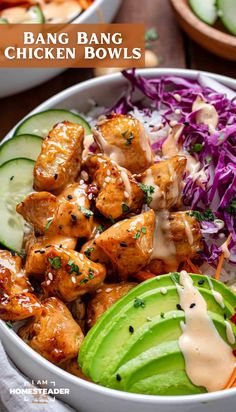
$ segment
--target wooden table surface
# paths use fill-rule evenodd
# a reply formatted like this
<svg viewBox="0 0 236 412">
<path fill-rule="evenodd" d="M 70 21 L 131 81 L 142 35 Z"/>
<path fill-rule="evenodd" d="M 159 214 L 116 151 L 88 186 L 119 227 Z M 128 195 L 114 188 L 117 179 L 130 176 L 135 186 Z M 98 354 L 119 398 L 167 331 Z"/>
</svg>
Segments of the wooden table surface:
<svg viewBox="0 0 236 412">
<path fill-rule="evenodd" d="M 160 59 L 160 67 L 190 68 L 199 69 L 236 77 L 236 67 L 235 63 L 222 59 L 211 54 L 192 42 L 187 36 L 183 34 L 177 25 L 170 6 L 169 0 L 123 0 L 123 3 L 116 17 L 115 22 L 122 22 L 126 23 L 139 22 L 144 22 L 147 28 L 155 27 L 159 35 L 159 40 L 157 43 L 157 52 Z M 51 96 L 72 85 L 93 77 L 93 71 L 90 69 L 69 69 L 52 80 L 38 87 L 11 97 L 0 99 L 0 139 L 25 115 L 39 104 Z"/>
</svg>

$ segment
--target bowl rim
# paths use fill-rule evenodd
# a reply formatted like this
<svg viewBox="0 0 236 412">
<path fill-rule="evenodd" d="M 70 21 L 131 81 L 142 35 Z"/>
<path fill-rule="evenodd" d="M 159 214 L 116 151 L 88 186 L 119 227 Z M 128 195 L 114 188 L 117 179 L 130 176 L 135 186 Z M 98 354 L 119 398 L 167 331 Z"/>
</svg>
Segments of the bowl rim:
<svg viewBox="0 0 236 412">
<path fill-rule="evenodd" d="M 149 404 L 164 405 L 168 405 L 173 404 L 178 405 L 185 404 L 183 405 L 204 403 L 230 397 L 236 394 L 236 388 L 227 389 L 227 390 L 201 394 L 192 395 L 170 396 L 147 395 L 125 392 L 104 387 L 95 383 L 86 381 L 67 372 L 61 369 L 44 358 L 26 344 L 14 331 L 10 329 L 4 321 L 0 320 L 0 340 L 2 334 L 13 343 L 21 351 L 30 359 L 31 359 L 40 366 L 46 368 L 53 374 L 59 378 L 64 379 L 69 383 L 80 386 L 88 391 L 92 391 L 98 394 L 119 400 L 140 402 Z M 109 75 L 95 78 L 76 84 L 71 87 L 64 90 L 53 96 L 38 106 L 28 114 L 18 124 L 28 116 L 43 110 L 47 110 L 53 107 L 69 97 L 89 88 L 93 88 L 104 82 L 109 83 L 113 83 L 124 82 L 124 86 L 128 81 L 122 77 L 121 72 Z M 176 75 L 194 80 L 201 73 L 215 80 L 222 82 L 223 84 L 236 90 L 236 79 L 225 76 L 203 71 L 184 69 L 157 68 L 155 69 L 143 69 L 137 70 L 137 74 L 143 75 L 149 78 L 156 76 L 169 75 Z M 17 125 L 9 131 L 9 132 L 2 141 L 3 142 L 9 139 L 12 135 Z"/>
<path fill-rule="evenodd" d="M 94 0 L 93 4 L 92 4 L 84 11 L 83 11 L 78 15 L 71 20 L 70 19 L 69 23 L 74 24 L 80 24 L 84 22 L 84 19 L 86 22 L 86 19 L 91 17 L 91 16 L 95 11 L 95 15 L 100 8 L 102 4 L 105 0 Z M 99 19 L 99 16 L 98 17 Z"/>
<path fill-rule="evenodd" d="M 173 8 L 174 8 L 175 12 L 179 14 L 183 20 L 187 22 L 187 24 L 192 26 L 195 31 L 202 32 L 205 36 L 223 44 L 227 46 L 232 46 L 236 47 L 236 36 L 229 34 L 231 33 L 226 33 L 218 29 L 207 24 L 201 20 L 195 15 L 190 6 L 186 0 L 170 0 Z M 183 7 L 186 12 L 183 14 Z"/>
</svg>

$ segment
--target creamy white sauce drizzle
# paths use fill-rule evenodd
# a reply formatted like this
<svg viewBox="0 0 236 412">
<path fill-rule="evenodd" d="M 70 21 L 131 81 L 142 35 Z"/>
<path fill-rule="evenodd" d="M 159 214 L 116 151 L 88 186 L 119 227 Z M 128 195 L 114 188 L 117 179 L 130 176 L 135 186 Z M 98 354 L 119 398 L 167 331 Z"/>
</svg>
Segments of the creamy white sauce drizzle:
<svg viewBox="0 0 236 412">
<path fill-rule="evenodd" d="M 229 343 L 233 345 L 234 343 L 235 345 L 235 336 L 233 332 L 233 330 L 231 324 L 227 321 L 225 319 L 226 331 L 226 335 Z"/>
<path fill-rule="evenodd" d="M 109 144 L 98 129 L 94 129 L 93 131 L 95 139 L 98 144 L 106 156 L 110 157 L 110 159 L 115 161 L 116 163 L 120 164 L 124 164 L 125 162 L 125 158 L 124 154 L 120 148 L 114 145 Z"/>
<path fill-rule="evenodd" d="M 196 115 L 196 122 L 199 124 L 204 124 L 208 126 L 209 128 L 210 133 L 214 133 L 218 124 L 219 117 L 217 112 L 214 106 L 206 102 L 199 96 L 198 95 L 192 106 L 192 110 L 197 112 Z"/>
<path fill-rule="evenodd" d="M 120 170 L 120 175 L 124 185 L 125 190 L 124 191 L 124 195 L 126 198 L 131 200 L 132 194 L 132 190 L 131 185 L 128 174 L 127 170 L 119 166 L 118 165 L 119 172 Z"/>
<path fill-rule="evenodd" d="M 156 222 L 154 231 L 153 244 L 153 250 L 151 260 L 158 259 L 163 260 L 170 271 L 174 268 L 176 268 L 176 250 L 174 242 L 170 240 L 170 235 L 171 229 L 170 231 L 169 212 L 165 210 L 160 212 L 156 213 L 155 218 L 156 216 Z"/>
<path fill-rule="evenodd" d="M 151 148 L 149 139 L 146 133 L 144 126 L 140 123 L 140 145 L 142 149 L 145 154 L 146 160 L 150 163 L 152 162 L 153 156 Z"/>
<path fill-rule="evenodd" d="M 180 285 L 176 284 L 180 300 L 180 304 L 185 313 L 185 323 L 181 323 L 182 330 L 183 332 L 179 339 L 179 345 L 185 359 L 186 372 L 190 380 L 197 386 L 205 387 L 209 392 L 220 390 L 224 388 L 233 372 L 235 365 L 235 359 L 233 355 L 231 347 L 222 339 L 210 318 L 207 311 L 207 304 L 198 289 L 193 286 L 193 282 L 190 276 L 184 270 L 180 274 Z M 191 308 L 190 307 L 194 302 L 195 306 Z"/>
<path fill-rule="evenodd" d="M 225 307 L 225 306 L 222 295 L 219 292 L 215 291 L 213 284 L 209 276 L 207 276 L 207 279 L 213 296 L 216 302 L 223 308 Z"/>
<path fill-rule="evenodd" d="M 177 155 L 184 156 L 187 160 L 186 169 L 189 175 L 194 181 L 198 181 L 201 179 L 206 181 L 206 176 L 205 172 L 201 168 L 201 164 L 192 156 L 186 151 L 182 149 L 178 143 L 179 138 L 183 131 L 184 125 L 179 124 L 171 128 L 167 138 L 164 142 L 162 146 L 162 150 L 163 156 L 170 157 Z"/>
<path fill-rule="evenodd" d="M 145 176 L 145 177 L 142 182 L 146 185 L 151 186 L 154 188 L 154 193 L 151 194 L 152 200 L 149 206 L 154 210 L 158 210 L 162 209 L 166 207 L 166 203 L 165 194 L 155 182 L 151 167 L 146 171 Z"/>
<path fill-rule="evenodd" d="M 185 230 L 185 231 L 188 241 L 189 245 L 193 245 L 194 241 L 192 231 L 189 223 L 186 217 L 185 213 L 182 214 Z"/>
</svg>

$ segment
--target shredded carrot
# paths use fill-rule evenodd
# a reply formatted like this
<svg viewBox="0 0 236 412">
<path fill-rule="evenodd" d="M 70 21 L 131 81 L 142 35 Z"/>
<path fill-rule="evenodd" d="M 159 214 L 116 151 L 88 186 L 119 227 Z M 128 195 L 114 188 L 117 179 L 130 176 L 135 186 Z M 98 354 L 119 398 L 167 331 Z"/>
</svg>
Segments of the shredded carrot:
<svg viewBox="0 0 236 412">
<path fill-rule="evenodd" d="M 228 389 L 232 387 L 236 387 L 236 368 L 235 368 L 229 380 L 224 389 Z"/>
<path fill-rule="evenodd" d="M 225 257 L 223 251 L 219 258 L 217 268 L 215 274 L 215 276 L 214 276 L 216 280 L 219 280 L 220 278 L 221 272 Z M 228 248 L 228 245 L 231 239 L 232 235 L 230 234 L 227 239 L 225 243 Z"/>
<path fill-rule="evenodd" d="M 156 275 L 149 272 L 143 271 L 139 271 L 138 273 L 132 276 L 132 277 L 141 282 L 142 282 L 151 278 L 155 277 Z"/>
<path fill-rule="evenodd" d="M 189 258 L 186 259 L 187 263 L 189 266 L 192 272 L 196 274 L 201 274 L 201 269 L 200 271 L 199 267 L 194 264 L 193 263 Z"/>
</svg>

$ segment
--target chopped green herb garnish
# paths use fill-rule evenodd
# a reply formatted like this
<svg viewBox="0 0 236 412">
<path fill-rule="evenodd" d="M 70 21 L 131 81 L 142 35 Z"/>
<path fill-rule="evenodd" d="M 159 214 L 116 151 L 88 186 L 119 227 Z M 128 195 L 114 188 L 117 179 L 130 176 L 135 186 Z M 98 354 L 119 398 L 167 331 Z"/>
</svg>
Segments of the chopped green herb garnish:
<svg viewBox="0 0 236 412">
<path fill-rule="evenodd" d="M 124 137 L 126 140 L 125 144 L 127 145 L 131 145 L 131 143 L 134 137 L 133 132 L 129 132 L 129 129 L 125 130 L 125 131 L 121 133 L 122 137 Z"/>
<path fill-rule="evenodd" d="M 11 330 L 13 327 L 13 323 L 11 321 L 7 321 L 6 324 Z"/>
<path fill-rule="evenodd" d="M 78 265 L 75 264 L 73 260 L 69 260 L 67 264 L 70 267 L 69 274 L 75 273 L 76 275 L 80 275 L 83 273 L 81 272 L 80 271 Z"/>
<path fill-rule="evenodd" d="M 141 183 L 139 184 L 138 185 L 143 192 L 144 192 L 145 196 L 145 201 L 147 204 L 148 205 L 152 202 L 152 198 L 151 193 L 152 195 L 155 191 L 155 187 L 147 185 Z"/>
<path fill-rule="evenodd" d="M 51 222 L 52 224 L 53 219 L 49 219 L 47 222 L 47 224 L 45 226 L 45 231 L 46 231 L 50 228 Z"/>
<path fill-rule="evenodd" d="M 155 28 L 150 28 L 150 29 L 146 31 L 145 36 L 145 48 L 149 49 L 152 48 L 154 41 L 155 43 L 158 39 L 159 38 Z"/>
<path fill-rule="evenodd" d="M 60 269 L 62 265 L 61 262 L 61 257 L 57 256 L 55 258 L 51 258 L 47 259 L 49 260 L 49 262 L 54 269 Z"/>
<path fill-rule="evenodd" d="M 89 281 L 87 280 L 89 279 L 85 278 L 81 280 L 80 283 L 81 284 L 87 283 Z"/>
<path fill-rule="evenodd" d="M 141 233 L 139 229 L 133 237 L 134 239 L 138 239 L 139 238 Z"/>
<path fill-rule="evenodd" d="M 125 213 L 129 212 L 130 209 L 129 208 L 127 205 L 128 204 L 122 203 L 122 209 L 123 213 Z"/>
<path fill-rule="evenodd" d="M 109 219 L 111 220 L 112 224 L 115 224 L 115 221 L 113 217 L 111 216 L 113 215 L 109 215 Z"/>
<path fill-rule="evenodd" d="M 209 209 L 207 209 L 203 212 L 197 211 L 191 211 L 187 214 L 189 214 L 189 216 L 195 217 L 196 220 L 200 222 L 203 221 L 213 221 L 215 220 L 215 216 L 213 212 Z"/>
<path fill-rule="evenodd" d="M 89 209 L 86 208 L 82 206 L 79 206 L 79 210 L 84 214 L 86 218 L 91 218 L 89 217 L 93 216 L 93 212 Z"/>
<path fill-rule="evenodd" d="M 104 226 L 100 224 L 97 229 L 98 232 L 101 233 L 105 230 L 105 227 Z"/>
<path fill-rule="evenodd" d="M 121 133 L 122 137 L 125 137 L 129 130 L 130 129 L 126 129 L 125 131 Z"/>
<path fill-rule="evenodd" d="M 134 307 L 136 308 L 140 307 L 144 308 L 145 307 L 145 303 L 143 299 L 137 298 L 135 298 L 134 301 Z"/>
<path fill-rule="evenodd" d="M 89 247 L 89 249 L 88 247 L 84 253 L 88 258 L 92 255 L 91 254 L 94 250 L 94 248 L 93 247 Z"/>
<path fill-rule="evenodd" d="M 180 273 L 174 272 L 172 273 L 171 273 L 170 277 L 174 283 L 179 283 L 179 274 Z"/>
<path fill-rule="evenodd" d="M 142 233 L 145 234 L 147 233 L 147 231 L 146 227 L 142 227 L 141 230 Z"/>
<path fill-rule="evenodd" d="M 205 160 L 207 164 L 211 164 L 210 163 L 212 159 L 212 157 L 210 156 L 206 156 Z"/>
<path fill-rule="evenodd" d="M 89 279 L 93 279 L 94 277 L 94 270 L 90 268 L 89 269 Z"/>
<path fill-rule="evenodd" d="M 200 153 L 203 147 L 204 146 L 200 143 L 195 143 L 191 149 L 190 152 L 193 153 Z"/>
<path fill-rule="evenodd" d="M 227 212 L 232 215 L 236 215 L 236 198 L 232 199 L 229 205 L 226 209 Z"/>
<path fill-rule="evenodd" d="M 219 141 L 223 141 L 225 139 L 225 135 L 224 132 L 221 132 L 218 138 Z"/>
</svg>

